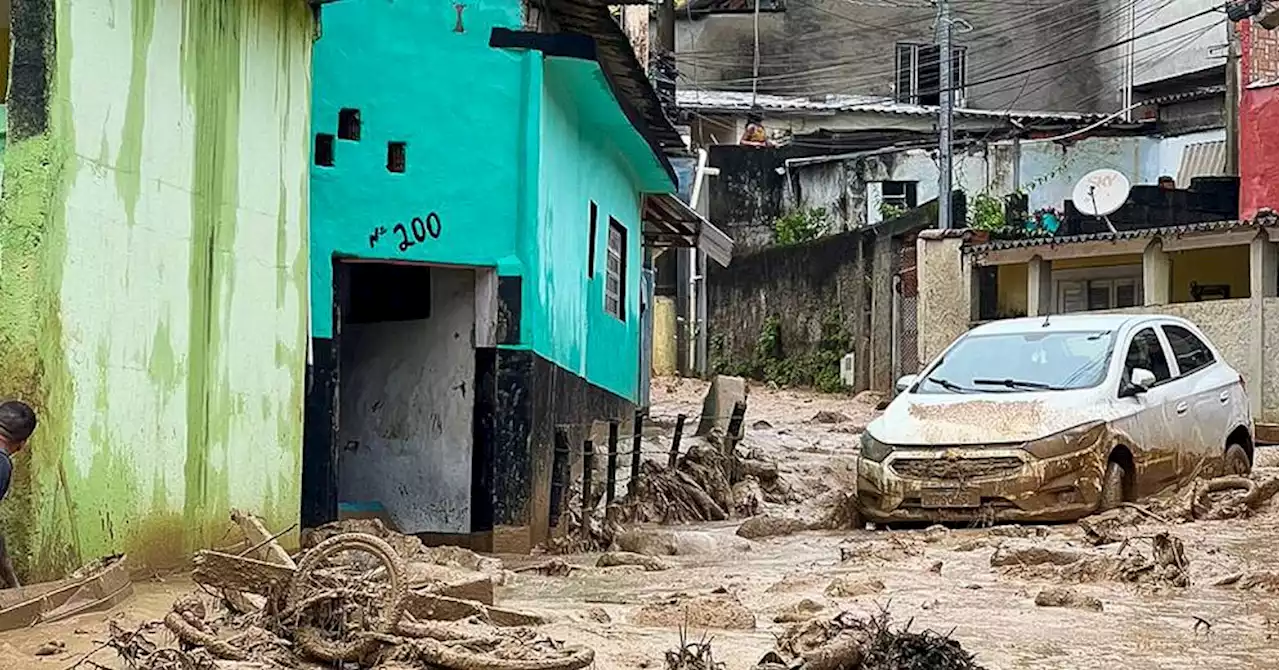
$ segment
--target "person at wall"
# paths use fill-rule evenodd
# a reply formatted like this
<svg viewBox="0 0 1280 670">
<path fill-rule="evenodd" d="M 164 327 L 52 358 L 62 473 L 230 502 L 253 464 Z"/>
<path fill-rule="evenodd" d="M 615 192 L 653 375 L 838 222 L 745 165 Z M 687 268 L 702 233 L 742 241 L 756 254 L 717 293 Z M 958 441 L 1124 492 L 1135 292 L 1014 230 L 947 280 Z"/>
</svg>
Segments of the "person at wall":
<svg viewBox="0 0 1280 670">
<path fill-rule="evenodd" d="M 31 407 L 20 401 L 8 401 L 0 404 L 0 502 L 7 495 L 13 468 L 12 457 L 25 448 L 27 441 L 36 428 L 37 420 L 35 413 Z M 0 534 L 0 578 L 5 588 L 19 588 L 20 584 L 11 560 L 2 534 Z"/>
</svg>

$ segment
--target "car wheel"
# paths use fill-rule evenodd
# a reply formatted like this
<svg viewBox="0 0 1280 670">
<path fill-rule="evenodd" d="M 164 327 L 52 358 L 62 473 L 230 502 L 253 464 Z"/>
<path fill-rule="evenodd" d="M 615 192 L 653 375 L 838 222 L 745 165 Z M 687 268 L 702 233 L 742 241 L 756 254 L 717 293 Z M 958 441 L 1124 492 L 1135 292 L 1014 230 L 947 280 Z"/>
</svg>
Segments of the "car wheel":
<svg viewBox="0 0 1280 670">
<path fill-rule="evenodd" d="M 1229 475 L 1245 476 L 1249 474 L 1251 470 L 1251 462 L 1248 454 L 1242 446 L 1238 444 L 1231 444 L 1228 447 L 1224 456 L 1224 464 L 1223 466 L 1224 474 Z"/>
<path fill-rule="evenodd" d="M 1126 474 L 1122 465 L 1114 461 L 1108 461 L 1103 479 L 1099 505 L 1099 512 L 1119 507 L 1125 500 L 1125 494 L 1124 487 Z"/>
</svg>

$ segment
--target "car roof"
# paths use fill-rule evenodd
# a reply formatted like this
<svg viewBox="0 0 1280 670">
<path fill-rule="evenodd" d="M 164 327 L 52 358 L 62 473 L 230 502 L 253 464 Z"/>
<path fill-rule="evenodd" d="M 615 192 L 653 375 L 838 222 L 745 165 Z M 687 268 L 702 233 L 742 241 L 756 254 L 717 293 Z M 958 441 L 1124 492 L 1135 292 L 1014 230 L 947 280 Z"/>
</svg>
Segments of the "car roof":
<svg viewBox="0 0 1280 670">
<path fill-rule="evenodd" d="M 1078 313 L 1051 315 L 1047 318 L 1043 316 L 1006 319 L 990 322 L 976 327 L 969 332 L 974 335 L 1016 334 L 1038 332 L 1105 331 L 1119 331 L 1130 325 L 1153 319 L 1181 322 L 1180 318 L 1157 314 Z"/>
</svg>

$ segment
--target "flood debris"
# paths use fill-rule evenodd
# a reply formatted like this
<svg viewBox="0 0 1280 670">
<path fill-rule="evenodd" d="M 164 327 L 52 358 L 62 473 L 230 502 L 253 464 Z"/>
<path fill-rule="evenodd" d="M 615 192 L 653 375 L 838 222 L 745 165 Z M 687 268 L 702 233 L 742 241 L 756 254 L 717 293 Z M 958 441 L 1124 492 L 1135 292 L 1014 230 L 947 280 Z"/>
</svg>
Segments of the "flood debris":
<svg viewBox="0 0 1280 670">
<path fill-rule="evenodd" d="M 649 572 L 669 570 L 671 566 L 667 563 L 652 556 L 624 551 L 610 552 L 601 555 L 597 561 L 597 567 L 605 568 L 623 566 L 638 566 Z"/>
<path fill-rule="evenodd" d="M 724 663 L 714 661 L 710 638 L 704 637 L 698 641 L 692 642 L 688 640 L 686 630 L 683 626 L 680 631 L 680 642 L 678 647 L 665 653 L 665 670 L 720 670 L 724 669 Z"/>
<path fill-rule="evenodd" d="M 825 595 L 835 598 L 850 598 L 877 594 L 885 590 L 885 584 L 878 579 L 858 579 L 847 577 L 839 577 L 830 582 L 824 591 Z"/>
<path fill-rule="evenodd" d="M 711 594 L 690 596 L 681 593 L 668 598 L 641 606 L 631 615 L 631 623 L 638 626 L 661 628 L 679 628 L 685 626 L 697 629 L 750 630 L 756 627 L 755 615 L 730 594 Z"/>
<path fill-rule="evenodd" d="M 910 622 L 900 627 L 894 625 L 887 611 L 881 610 L 878 614 L 862 619 L 846 611 L 830 619 L 814 619 L 791 626 L 779 637 L 774 650 L 766 654 L 756 666 L 754 670 L 973 670 L 981 668 L 956 640 L 929 630 L 914 632 L 910 630 Z"/>
<path fill-rule="evenodd" d="M 1034 602 L 1037 606 L 1046 607 L 1059 607 L 1083 609 L 1099 612 L 1103 611 L 1103 604 L 1098 598 L 1080 593 L 1073 589 L 1065 587 L 1052 587 L 1041 590 L 1034 598 Z"/>
<path fill-rule="evenodd" d="M 737 536 L 748 539 L 759 539 L 763 538 L 790 535 L 810 528 L 810 524 L 800 519 L 776 516 L 766 514 L 750 518 L 743 522 L 736 531 Z"/>
<path fill-rule="evenodd" d="M 334 667 L 353 662 L 360 667 L 405 670 L 412 668 L 448 668 L 456 670 L 576 670 L 592 664 L 595 654 L 588 648 L 564 645 L 529 628 L 542 622 L 541 617 L 491 605 L 492 581 L 486 576 L 488 603 L 445 594 L 474 588 L 475 581 L 465 578 L 455 583 L 412 579 L 406 558 L 436 570 L 501 572 L 501 565 L 461 549 L 426 549 L 415 539 L 388 531 L 380 525 L 366 527 L 380 534 L 344 531 L 340 525 L 308 537 L 309 548 L 297 557 L 287 557 L 270 536 L 260 548 L 267 560 L 213 551 L 197 552 L 193 580 L 209 591 L 179 597 L 160 623 L 150 621 L 134 631 L 125 631 L 112 623 L 110 645 L 131 670 L 200 670 L 227 667 Z M 231 604 L 230 591 L 258 596 L 263 607 L 246 614 Z"/>
<path fill-rule="evenodd" d="M 1120 542 L 1120 546 L 1114 550 L 1107 548 L 1081 549 L 1046 546 L 1042 544 L 1016 545 L 1001 545 L 994 551 L 989 560 L 990 565 L 1006 572 L 1034 578 L 1044 578 L 1070 582 L 1117 581 L 1186 587 L 1192 582 L 1182 541 L 1171 533 L 1163 531 L 1148 535 L 1130 535 Z"/>
<path fill-rule="evenodd" d="M 815 617 L 825 609 L 825 605 L 821 603 L 808 598 L 804 598 L 788 606 L 774 616 L 773 621 L 776 623 L 796 623 L 806 621 Z"/>
</svg>

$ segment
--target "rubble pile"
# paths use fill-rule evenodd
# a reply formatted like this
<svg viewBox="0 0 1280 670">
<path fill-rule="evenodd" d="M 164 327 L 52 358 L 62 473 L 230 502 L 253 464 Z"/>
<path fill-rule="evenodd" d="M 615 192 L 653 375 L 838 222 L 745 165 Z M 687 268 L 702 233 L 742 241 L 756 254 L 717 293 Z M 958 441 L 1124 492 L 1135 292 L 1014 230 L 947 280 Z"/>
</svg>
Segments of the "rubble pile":
<svg viewBox="0 0 1280 670">
<path fill-rule="evenodd" d="M 1121 540 L 1117 549 L 1103 548 L 1089 550 L 1048 546 L 1041 544 L 1000 545 L 992 554 L 989 561 L 990 565 L 1007 573 L 1015 573 L 1025 577 L 1072 582 L 1117 581 L 1184 587 L 1190 584 L 1190 575 L 1182 541 L 1167 531 L 1148 535 L 1132 535 Z"/>
<path fill-rule="evenodd" d="M 540 622 L 538 616 L 492 606 L 492 576 L 502 576 L 501 563 L 457 548 L 427 549 L 415 538 L 394 533 L 377 522 L 361 521 L 323 527 L 303 540 L 307 548 L 295 562 L 270 539 L 239 554 L 210 551 L 197 552 L 193 579 L 206 591 L 179 598 L 161 622 L 149 622 L 133 632 L 113 626 L 108 643 L 133 670 L 188 670 L 341 667 L 345 664 L 388 670 L 419 668 L 466 670 L 577 670 L 593 664 L 593 650 L 566 645 L 538 633 L 529 626 Z M 416 574 L 406 566 L 418 565 Z M 351 527 L 370 532 L 350 532 Z"/>
<path fill-rule="evenodd" d="M 888 613 L 884 610 L 873 616 L 861 619 L 845 611 L 830 619 L 814 619 L 791 626 L 779 637 L 774 650 L 765 655 L 754 670 L 982 670 L 956 640 L 930 631 L 911 632 L 910 623 L 900 628 L 894 626 Z"/>
</svg>

